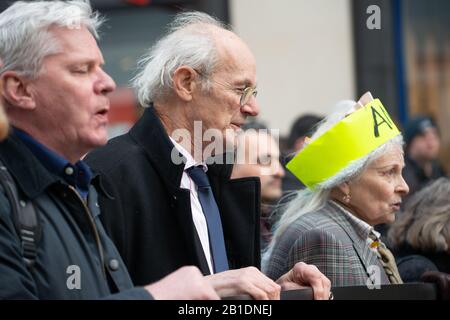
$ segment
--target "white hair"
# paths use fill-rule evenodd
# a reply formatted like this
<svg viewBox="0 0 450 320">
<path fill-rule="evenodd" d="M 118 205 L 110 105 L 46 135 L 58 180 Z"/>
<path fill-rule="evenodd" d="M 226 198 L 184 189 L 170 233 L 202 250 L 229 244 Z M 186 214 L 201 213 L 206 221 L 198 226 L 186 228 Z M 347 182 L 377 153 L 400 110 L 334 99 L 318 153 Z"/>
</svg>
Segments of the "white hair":
<svg viewBox="0 0 450 320">
<path fill-rule="evenodd" d="M 103 21 L 97 12 L 93 12 L 89 0 L 72 0 L 70 1 L 35 1 L 31 2 L 21 1 L 16 2 L 0 14 L 0 57 L 3 61 L 4 65 L 0 70 L 0 74 L 9 70 L 13 70 L 30 77 L 36 77 L 41 69 L 43 60 L 46 56 L 58 52 L 59 48 L 57 43 L 49 30 L 53 26 L 73 28 L 79 28 L 83 26 L 89 30 L 95 38 L 99 38 L 97 30 Z"/>
<path fill-rule="evenodd" d="M 308 188 L 301 190 L 295 192 L 295 196 L 287 204 L 283 206 L 284 210 L 277 224 L 273 239 L 266 253 L 267 257 L 269 255 L 272 247 L 275 242 L 285 230 L 301 216 L 307 213 L 316 211 L 322 208 L 330 198 L 331 189 L 341 184 L 358 178 L 367 166 L 384 154 L 394 146 L 403 146 L 403 140 L 402 135 L 397 135 L 386 142 L 363 157 L 350 162 L 348 165 L 333 176 L 318 184 L 314 190 Z M 352 110 L 356 103 L 355 101 L 346 100 L 338 103 L 334 108 L 335 112 L 323 120 L 311 138 L 310 143 L 319 137 L 344 118 Z"/>
<path fill-rule="evenodd" d="M 173 86 L 173 82 L 172 77 L 177 68 L 184 65 L 189 66 L 198 71 L 206 78 L 202 84 L 204 89 L 207 89 L 209 85 L 207 78 L 213 72 L 217 62 L 217 52 L 215 42 L 213 35 L 213 28 L 229 29 L 218 20 L 205 13 L 197 12 L 185 12 L 177 15 L 169 27 L 167 34 L 157 42 L 139 62 L 139 67 L 140 71 L 133 80 L 133 86 L 137 93 L 138 100 L 142 106 L 148 106 L 150 103 L 163 98 L 168 94 Z"/>
</svg>

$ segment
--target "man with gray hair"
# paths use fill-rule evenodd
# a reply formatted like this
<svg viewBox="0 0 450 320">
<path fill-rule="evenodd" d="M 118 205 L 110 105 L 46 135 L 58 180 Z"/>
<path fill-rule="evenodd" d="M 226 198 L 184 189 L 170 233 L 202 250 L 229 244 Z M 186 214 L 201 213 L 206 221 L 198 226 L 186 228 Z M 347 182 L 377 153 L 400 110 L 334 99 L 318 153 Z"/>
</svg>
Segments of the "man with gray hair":
<svg viewBox="0 0 450 320">
<path fill-rule="evenodd" d="M 4 63 L 0 67 L 1 97 L 12 127 L 10 136 L 0 144 L 1 179 L 0 200 L 0 299 L 95 299 L 99 298 L 120 299 L 201 299 L 218 298 L 217 294 L 195 266 L 185 267 L 150 285 L 134 288 L 126 268 L 117 250 L 100 223 L 100 211 L 97 204 L 98 193 L 107 196 L 99 179 L 80 158 L 93 148 L 105 144 L 107 140 L 106 128 L 109 105 L 107 94 L 114 90 L 116 83 L 101 69 L 104 62 L 96 41 L 97 29 L 101 22 L 97 14 L 93 13 L 88 1 L 52 1 L 16 2 L 0 14 L 0 57 Z"/>
<path fill-rule="evenodd" d="M 259 233 L 260 185 L 258 177 L 230 180 L 233 158 L 220 156 L 225 146 L 233 150 L 235 134 L 248 116 L 257 116 L 259 109 L 256 100 L 256 67 L 253 55 L 245 43 L 218 21 L 204 13 L 188 12 L 177 16 L 167 35 L 157 42 L 142 61 L 141 70 L 134 82 L 140 103 L 147 108 L 143 116 L 130 132 L 110 141 L 106 147 L 96 150 L 86 157 L 91 166 L 102 173 L 108 193 L 112 196 L 100 195 L 100 205 L 104 212 L 102 218 L 130 271 L 133 281 L 138 285 L 157 279 L 182 266 L 192 264 L 199 267 L 221 297 L 246 293 L 256 299 L 279 299 L 281 287 L 288 288 L 303 286 L 313 286 L 315 298 L 328 298 L 330 283 L 316 268 L 300 262 L 275 283 L 258 270 L 260 263 Z"/>
</svg>

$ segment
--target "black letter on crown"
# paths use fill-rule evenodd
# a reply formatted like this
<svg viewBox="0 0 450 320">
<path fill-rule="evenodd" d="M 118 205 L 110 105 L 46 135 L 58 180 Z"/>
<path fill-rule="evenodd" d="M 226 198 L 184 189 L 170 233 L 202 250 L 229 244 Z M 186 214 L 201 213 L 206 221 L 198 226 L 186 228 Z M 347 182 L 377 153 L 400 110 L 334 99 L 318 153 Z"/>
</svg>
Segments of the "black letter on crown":
<svg viewBox="0 0 450 320">
<path fill-rule="evenodd" d="M 378 112 L 372 105 L 371 107 L 374 123 L 374 133 L 375 137 L 379 137 L 379 126 L 384 123 L 386 123 L 391 130 L 393 129 L 392 126 L 393 125 L 390 121 L 390 119 L 388 115 L 386 114 L 385 110 L 381 108 L 383 115 Z M 378 122 L 379 119 L 383 121 Z"/>
</svg>

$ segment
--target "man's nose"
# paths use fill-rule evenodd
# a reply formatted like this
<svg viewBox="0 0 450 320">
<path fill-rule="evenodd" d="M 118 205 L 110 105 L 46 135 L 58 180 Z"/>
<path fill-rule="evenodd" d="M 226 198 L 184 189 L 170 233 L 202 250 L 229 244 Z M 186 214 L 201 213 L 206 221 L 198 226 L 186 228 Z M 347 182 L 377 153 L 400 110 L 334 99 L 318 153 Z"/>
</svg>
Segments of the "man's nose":
<svg viewBox="0 0 450 320">
<path fill-rule="evenodd" d="M 116 88 L 116 84 L 114 81 L 104 70 L 100 69 L 99 72 L 99 78 L 96 85 L 96 90 L 98 94 L 102 94 L 105 95 L 115 90 Z"/>
<path fill-rule="evenodd" d="M 241 108 L 241 112 L 247 114 L 245 115 L 253 116 L 257 116 L 259 113 L 259 107 L 256 97 L 252 96 L 248 102 L 243 106 Z"/>
</svg>

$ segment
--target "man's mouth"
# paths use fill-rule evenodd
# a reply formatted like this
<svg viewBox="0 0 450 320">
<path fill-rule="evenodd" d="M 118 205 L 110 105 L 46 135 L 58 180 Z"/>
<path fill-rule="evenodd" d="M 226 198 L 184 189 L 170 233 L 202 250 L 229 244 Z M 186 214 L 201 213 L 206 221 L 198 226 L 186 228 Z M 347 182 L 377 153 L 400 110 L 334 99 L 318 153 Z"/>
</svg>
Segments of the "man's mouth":
<svg viewBox="0 0 450 320">
<path fill-rule="evenodd" d="M 236 131 L 242 128 L 241 127 L 241 126 L 237 124 L 233 123 L 230 124 L 232 125 L 230 125 L 232 129 Z"/>
<path fill-rule="evenodd" d="M 110 108 L 106 107 L 101 109 L 95 113 L 95 116 L 101 119 L 106 122 L 108 121 L 108 115 L 109 109 Z"/>
<path fill-rule="evenodd" d="M 399 211 L 401 206 L 401 202 L 402 201 L 391 204 L 391 208 L 392 207 L 394 211 Z"/>
</svg>

